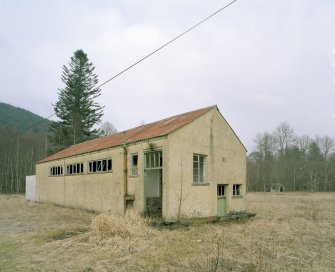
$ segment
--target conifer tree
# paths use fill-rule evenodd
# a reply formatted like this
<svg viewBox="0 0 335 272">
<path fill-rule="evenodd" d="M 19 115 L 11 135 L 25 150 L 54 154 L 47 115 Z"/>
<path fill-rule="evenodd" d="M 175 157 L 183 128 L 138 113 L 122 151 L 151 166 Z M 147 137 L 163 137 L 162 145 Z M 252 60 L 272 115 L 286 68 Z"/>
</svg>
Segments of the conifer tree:
<svg viewBox="0 0 335 272">
<path fill-rule="evenodd" d="M 54 145 L 52 151 L 57 151 L 64 148 L 93 138 L 98 136 L 98 130 L 94 126 L 100 123 L 103 115 L 103 107 L 98 104 L 95 99 L 100 96 L 101 92 L 100 88 L 97 88 L 98 80 L 97 76 L 94 72 L 94 67 L 83 50 L 80 49 L 74 52 L 68 67 L 64 65 L 61 78 L 66 87 L 59 89 L 58 100 L 54 105 L 54 110 L 59 121 L 53 123 L 51 127 L 51 139 Z"/>
</svg>

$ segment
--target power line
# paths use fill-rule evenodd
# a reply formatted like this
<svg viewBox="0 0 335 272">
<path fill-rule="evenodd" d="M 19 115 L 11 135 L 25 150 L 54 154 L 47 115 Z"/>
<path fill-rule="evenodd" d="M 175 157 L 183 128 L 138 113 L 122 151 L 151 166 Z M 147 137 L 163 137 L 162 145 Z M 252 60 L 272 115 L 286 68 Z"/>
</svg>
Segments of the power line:
<svg viewBox="0 0 335 272">
<path fill-rule="evenodd" d="M 39 125 L 47 120 L 50 120 L 48 119 L 52 117 L 57 113 L 54 113 L 49 116 L 45 118 L 44 118 L 40 121 L 27 128 L 22 130 L 22 132 L 25 132 Z"/>
<path fill-rule="evenodd" d="M 116 78 L 124 73 L 138 64 L 151 56 L 170 44 L 184 35 L 191 31 L 198 26 L 216 15 L 237 1 L 238 0 L 234 0 L 229 3 L 214 12 L 199 22 L 183 32 L 167 42 L 155 50 L 148 54 L 144 57 L 134 63 L 121 71 L 104 82 L 96 87 L 97 90 L 99 88 Z M 53 114 L 41 121 L 35 124 L 29 128 L 23 131 L 25 131 L 31 129 L 48 119 L 54 116 L 57 113 L 53 113 Z"/>
<path fill-rule="evenodd" d="M 177 36 L 158 48 L 139 60 L 120 72 L 104 82 L 97 87 L 98 88 L 102 87 L 104 85 L 122 74 L 136 65 L 143 61 L 149 57 L 162 49 L 182 36 L 186 34 L 198 26 L 211 18 L 217 14 L 237 1 L 238 0 L 235 0 L 231 2 L 213 13 L 207 17 L 188 29 Z"/>
</svg>

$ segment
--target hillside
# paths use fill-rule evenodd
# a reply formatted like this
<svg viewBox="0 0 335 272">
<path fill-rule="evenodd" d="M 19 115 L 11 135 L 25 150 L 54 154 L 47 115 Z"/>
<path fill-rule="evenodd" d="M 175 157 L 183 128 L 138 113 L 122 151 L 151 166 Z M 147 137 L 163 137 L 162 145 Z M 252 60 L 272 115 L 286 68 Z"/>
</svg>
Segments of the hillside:
<svg viewBox="0 0 335 272">
<path fill-rule="evenodd" d="M 33 129 L 33 131 L 38 133 L 45 134 L 51 121 L 42 119 L 42 117 L 24 109 L 20 108 L 4 103 L 0 102 L 0 128 L 4 128 L 13 127 L 17 128 L 21 131 L 24 132 L 28 130 L 33 126 L 36 125 Z M 39 126 L 35 124 L 40 123 Z"/>
<path fill-rule="evenodd" d="M 0 159 L 0 194 L 5 193 L 20 193 L 25 192 L 25 177 L 28 175 L 33 175 L 35 172 L 35 163 L 46 156 L 48 147 L 47 136 L 46 138 L 48 127 L 51 122 L 39 116 L 26 110 L 12 106 L 8 104 L 0 102 Z"/>
</svg>

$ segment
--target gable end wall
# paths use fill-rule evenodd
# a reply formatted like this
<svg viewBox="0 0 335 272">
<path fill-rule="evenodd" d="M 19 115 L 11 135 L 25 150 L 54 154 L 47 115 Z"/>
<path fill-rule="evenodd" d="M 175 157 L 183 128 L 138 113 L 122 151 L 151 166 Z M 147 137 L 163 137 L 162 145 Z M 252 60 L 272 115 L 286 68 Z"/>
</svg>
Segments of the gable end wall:
<svg viewBox="0 0 335 272">
<path fill-rule="evenodd" d="M 228 190 L 227 199 L 228 211 L 242 211 L 246 209 L 245 195 L 246 193 L 246 150 L 228 124 L 215 107 L 214 109 L 205 114 L 191 123 L 169 135 L 168 139 L 169 143 L 169 195 L 166 216 L 168 218 L 174 218 L 178 216 L 217 216 L 217 184 L 228 184 Z M 206 155 L 206 184 L 201 186 L 193 184 L 193 154 L 201 154 Z M 242 184 L 242 197 L 232 197 L 232 184 Z"/>
</svg>

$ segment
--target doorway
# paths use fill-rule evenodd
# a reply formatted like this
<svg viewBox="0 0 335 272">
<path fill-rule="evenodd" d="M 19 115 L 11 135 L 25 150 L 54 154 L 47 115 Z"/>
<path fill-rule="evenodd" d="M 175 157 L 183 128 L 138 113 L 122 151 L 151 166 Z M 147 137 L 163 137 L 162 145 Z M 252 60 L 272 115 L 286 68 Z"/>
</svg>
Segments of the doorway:
<svg viewBox="0 0 335 272">
<path fill-rule="evenodd" d="M 144 183 L 145 205 L 145 214 L 149 216 L 156 217 L 162 217 L 162 197 L 163 193 L 162 184 L 162 151 L 151 151 L 146 153 L 145 154 Z"/>
<path fill-rule="evenodd" d="M 228 185 L 224 184 L 217 184 L 217 216 L 220 217 L 225 216 L 227 213 L 227 201 Z"/>
</svg>

